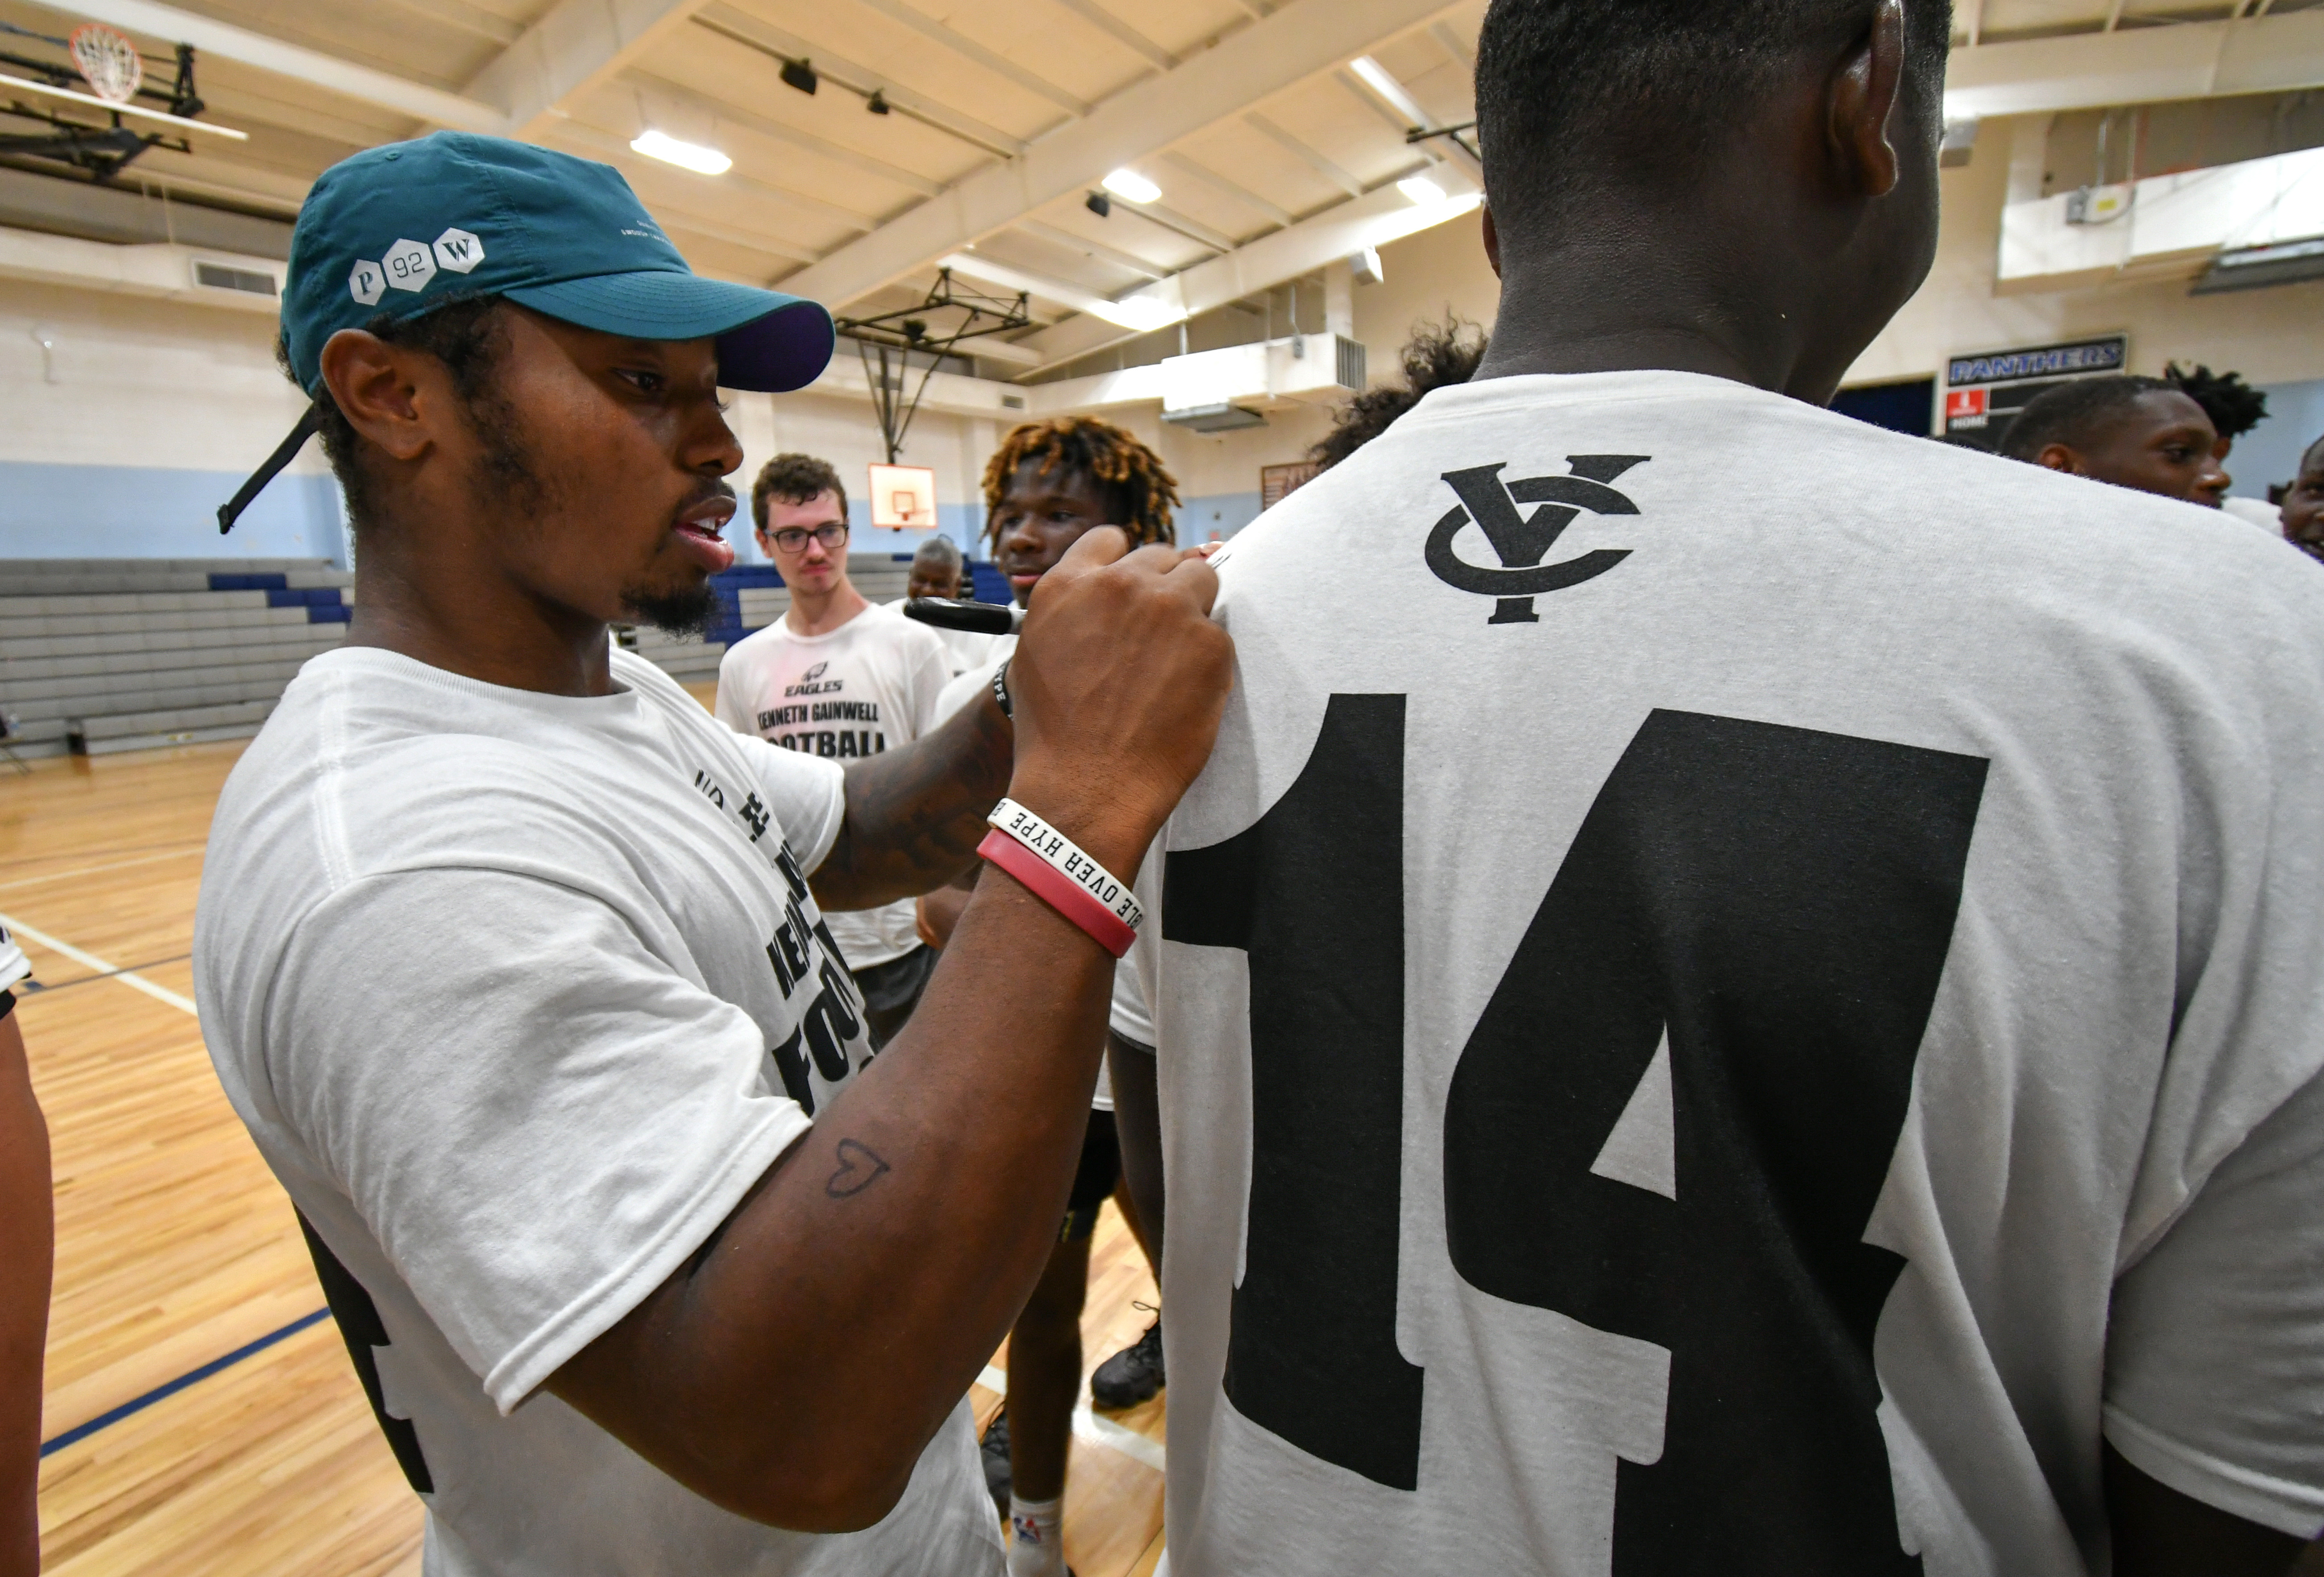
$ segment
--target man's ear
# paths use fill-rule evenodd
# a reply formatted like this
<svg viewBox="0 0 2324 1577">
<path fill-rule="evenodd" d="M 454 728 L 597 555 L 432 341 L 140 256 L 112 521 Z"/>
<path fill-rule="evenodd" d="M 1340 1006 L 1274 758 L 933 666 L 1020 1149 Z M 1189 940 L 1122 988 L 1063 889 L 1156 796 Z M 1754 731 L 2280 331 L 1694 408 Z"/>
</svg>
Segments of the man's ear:
<svg viewBox="0 0 2324 1577">
<path fill-rule="evenodd" d="M 1501 276 L 1502 269 L 1499 237 L 1491 208 L 1489 203 L 1483 209 L 1483 245 L 1489 264 L 1498 278 Z"/>
<path fill-rule="evenodd" d="M 2061 443 L 2052 443 L 2044 447 L 2035 457 L 2035 463 L 2043 467 L 2072 475 L 2086 476 L 2089 475 L 2080 456 L 2070 447 Z"/>
<path fill-rule="evenodd" d="M 1905 23 L 1901 0 L 1880 0 L 1867 34 L 1841 59 L 1830 88 L 1828 140 L 1838 175 L 1854 194 L 1869 199 L 1886 197 L 1900 180 L 1900 162 L 1892 137 L 1905 77 Z"/>
<path fill-rule="evenodd" d="M 355 431 L 393 459 L 407 461 L 420 457 L 433 440 L 420 390 L 412 376 L 410 357 L 364 329 L 343 329 L 333 335 L 324 348 L 319 362 L 330 396 Z"/>
</svg>

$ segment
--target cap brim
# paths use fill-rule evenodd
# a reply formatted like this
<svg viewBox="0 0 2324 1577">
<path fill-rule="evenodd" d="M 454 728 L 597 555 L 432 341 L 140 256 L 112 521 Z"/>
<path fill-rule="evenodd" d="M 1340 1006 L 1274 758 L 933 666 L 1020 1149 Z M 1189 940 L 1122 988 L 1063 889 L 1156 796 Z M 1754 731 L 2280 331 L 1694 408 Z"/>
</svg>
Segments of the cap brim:
<svg viewBox="0 0 2324 1577">
<path fill-rule="evenodd" d="M 720 385 L 742 391 L 780 392 L 793 392 L 814 382 L 829 364 L 836 341 L 831 316 L 820 303 L 772 291 L 675 272 L 641 272 L 586 278 L 506 290 L 506 299 L 551 318 L 600 332 L 650 340 L 716 339 Z"/>
</svg>

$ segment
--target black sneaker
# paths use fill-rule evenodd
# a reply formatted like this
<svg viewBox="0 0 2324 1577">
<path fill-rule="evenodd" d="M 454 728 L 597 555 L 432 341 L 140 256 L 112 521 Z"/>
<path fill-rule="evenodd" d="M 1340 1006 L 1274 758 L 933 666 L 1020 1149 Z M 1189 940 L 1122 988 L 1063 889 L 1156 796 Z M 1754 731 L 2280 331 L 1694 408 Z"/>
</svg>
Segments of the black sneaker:
<svg viewBox="0 0 2324 1577">
<path fill-rule="evenodd" d="M 982 1438 L 980 1449 L 986 1484 L 1001 1517 L 1005 1520 L 1009 1515 L 1012 1477 L 1008 1419 L 1005 1410 L 996 1416 Z"/>
<path fill-rule="evenodd" d="M 1165 1387 L 1166 1378 L 1159 1314 L 1137 1342 L 1113 1355 L 1098 1367 L 1092 1378 L 1092 1395 L 1096 1405 L 1111 1409 L 1126 1409 L 1146 1402 Z"/>
</svg>

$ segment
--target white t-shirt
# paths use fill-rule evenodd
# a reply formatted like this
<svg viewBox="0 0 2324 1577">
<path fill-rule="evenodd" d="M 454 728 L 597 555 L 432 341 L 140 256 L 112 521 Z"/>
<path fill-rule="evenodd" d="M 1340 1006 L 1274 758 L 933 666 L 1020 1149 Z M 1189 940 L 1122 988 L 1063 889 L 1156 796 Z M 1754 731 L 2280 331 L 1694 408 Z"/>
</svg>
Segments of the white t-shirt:
<svg viewBox="0 0 2324 1577">
<path fill-rule="evenodd" d="M 2280 507 L 2260 500 L 2232 496 L 2222 499 L 2221 511 L 2230 518 L 2240 520 L 2266 530 L 2280 540 L 2283 535 Z"/>
<path fill-rule="evenodd" d="M 817 636 L 801 636 L 791 629 L 787 617 L 733 645 L 722 660 L 715 711 L 731 727 L 802 754 L 839 761 L 864 758 L 914 741 L 933 728 L 936 698 L 950 676 L 946 656 L 935 632 L 881 606 L 869 606 L 837 630 Z M 833 913 L 826 920 L 850 968 L 865 969 L 899 958 L 919 946 L 913 902 L 907 900 L 857 913 Z"/>
<path fill-rule="evenodd" d="M 651 1571 L 757 1577 L 998 1572 L 998 1540 L 964 1406 L 937 1435 L 891 1516 L 863 1534 L 827 1538 L 761 1527 L 699 1499 L 540 1387 L 679 1268 L 871 1056 L 853 982 L 837 964 L 805 879 L 831 847 L 842 818 L 840 769 L 729 732 L 651 664 L 613 652 L 614 695 L 576 699 L 497 687 L 374 649 L 342 649 L 309 661 L 230 778 L 214 820 L 197 918 L 194 968 L 203 1029 L 225 1090 L 306 1222 L 334 1312 L 399 1459 L 428 1505 L 427 1577 L 607 1577 Z"/>
<path fill-rule="evenodd" d="M 996 661 L 995 642 L 1005 638 L 990 634 L 939 629 L 923 625 L 945 648 L 951 674 L 954 676 Z M 899 598 L 883 605 L 900 613 L 910 598 Z"/>
<path fill-rule="evenodd" d="M 6 990 L 20 981 L 29 977 L 31 967 L 25 955 L 14 942 L 5 926 L 0 926 L 0 990 Z"/>
<path fill-rule="evenodd" d="M 936 717 L 939 724 L 991 690 L 994 676 L 1002 663 L 1013 655 L 1020 638 L 1015 634 L 982 638 L 991 641 L 991 651 L 985 663 L 959 674 L 944 687 L 937 703 Z M 1110 1026 L 1114 1031 L 1142 1045 L 1153 1045 L 1152 1025 L 1144 1011 L 1142 992 L 1134 974 L 1138 947 L 1134 942 L 1130 954 L 1117 964 Z M 1093 1101 L 1093 1109 L 1111 1112 L 1114 1108 L 1108 1065 L 1102 1059 Z"/>
<path fill-rule="evenodd" d="M 1434 392 L 1393 429 L 1247 529 L 1217 562 L 1238 670 L 1216 753 L 1171 821 L 1150 954 L 1169 1185 L 1170 1548 L 1176 1577 L 1443 1570 L 1653 1572 L 1688 1570 L 2058 1577 L 2106 1570 L 2101 1435 L 2146 1473 L 2211 1506 L 2308 1538 L 2324 1517 L 2324 572 L 2291 574 L 2277 546 L 2215 512 L 1890 433 L 1745 386 L 1675 373 L 1499 379 Z"/>
</svg>

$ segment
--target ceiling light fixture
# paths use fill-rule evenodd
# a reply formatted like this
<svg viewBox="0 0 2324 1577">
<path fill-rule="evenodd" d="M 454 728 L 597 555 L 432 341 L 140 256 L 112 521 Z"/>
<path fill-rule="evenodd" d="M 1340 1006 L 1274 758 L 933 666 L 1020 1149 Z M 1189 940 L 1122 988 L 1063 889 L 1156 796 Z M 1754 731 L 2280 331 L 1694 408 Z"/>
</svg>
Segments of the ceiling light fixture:
<svg viewBox="0 0 2324 1577">
<path fill-rule="evenodd" d="M 648 128 L 630 143 L 633 152 L 702 174 L 714 176 L 724 173 L 732 167 L 732 158 L 718 150 L 673 138 L 656 129 Z"/>
<path fill-rule="evenodd" d="M 819 78 L 807 59 L 797 60 L 786 60 L 779 72 L 779 78 L 787 85 L 805 94 L 814 96 L 819 88 Z"/>
<path fill-rule="evenodd" d="M 1397 180 L 1397 189 L 1409 201 L 1418 206 L 1428 206 L 1443 202 L 1446 198 L 1446 193 L 1437 182 L 1426 176 L 1415 175 Z"/>
<path fill-rule="evenodd" d="M 886 115 L 891 114 L 891 105 L 885 99 L 883 90 L 875 89 L 867 99 L 865 107 L 869 113 L 880 115 Z"/>
<path fill-rule="evenodd" d="M 1116 196 L 1132 203 L 1148 204 L 1154 202 L 1162 195 L 1160 188 L 1148 179 L 1132 170 L 1125 168 L 1116 170 L 1105 177 L 1102 183 L 1105 189 Z"/>
<path fill-rule="evenodd" d="M 1093 191 L 1088 194 L 1084 205 L 1089 211 L 1102 218 L 1109 218 L 1111 211 L 1111 200 L 1104 191 Z"/>
</svg>

